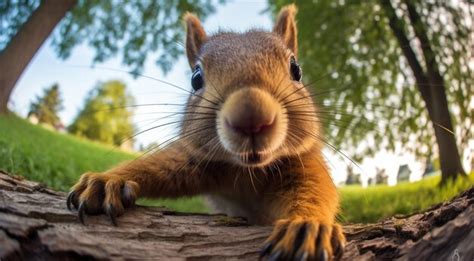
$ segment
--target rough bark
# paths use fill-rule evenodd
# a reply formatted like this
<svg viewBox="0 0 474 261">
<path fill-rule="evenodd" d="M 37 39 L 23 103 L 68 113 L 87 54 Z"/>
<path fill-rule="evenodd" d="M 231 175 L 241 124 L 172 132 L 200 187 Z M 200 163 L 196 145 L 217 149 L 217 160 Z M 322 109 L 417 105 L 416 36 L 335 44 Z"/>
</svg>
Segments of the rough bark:
<svg viewBox="0 0 474 261">
<path fill-rule="evenodd" d="M 408 10 L 408 16 L 412 27 L 416 37 L 420 43 L 421 49 L 426 71 L 422 68 L 421 63 L 415 53 L 405 32 L 405 24 L 404 20 L 397 17 L 396 12 L 390 0 L 380 0 L 382 6 L 389 20 L 389 25 L 401 48 L 402 52 L 406 59 L 412 71 L 419 91 L 427 109 L 429 117 L 432 123 L 437 143 L 442 175 L 442 183 L 444 183 L 449 179 L 455 179 L 458 175 L 462 175 L 466 174 L 462 166 L 460 156 L 453 131 L 453 127 L 447 99 L 444 80 L 439 71 L 435 53 L 432 48 L 423 23 L 411 0 L 405 0 L 404 2 Z"/>
<path fill-rule="evenodd" d="M 8 102 L 16 83 L 25 69 L 41 46 L 48 37 L 59 22 L 66 14 L 70 10 L 75 6 L 77 0 L 63 0 L 59 1 L 53 0 L 43 0 L 40 5 L 31 15 L 25 23 L 21 27 L 18 32 L 10 41 L 6 48 L 0 52 L 0 113 L 6 113 L 8 110 Z"/>
<path fill-rule="evenodd" d="M 119 226 L 113 228 L 105 216 L 88 217 L 86 226 L 80 224 L 75 212 L 66 210 L 65 194 L 43 187 L 37 183 L 10 176 L 0 171 L 0 260 L 89 259 L 114 259 L 213 260 L 234 259 L 257 260 L 259 248 L 271 231 L 271 227 L 248 226 L 245 220 L 218 215 L 179 213 L 162 208 L 136 207 L 119 218 Z M 345 225 L 344 229 L 348 240 L 343 260 L 357 260 L 390 259 L 399 258 L 403 260 L 450 260 L 459 256 L 463 260 L 474 260 L 474 250 L 472 244 L 474 237 L 474 188 L 471 188 L 450 201 L 433 207 L 424 212 L 405 217 L 394 217 L 378 223 Z"/>
</svg>

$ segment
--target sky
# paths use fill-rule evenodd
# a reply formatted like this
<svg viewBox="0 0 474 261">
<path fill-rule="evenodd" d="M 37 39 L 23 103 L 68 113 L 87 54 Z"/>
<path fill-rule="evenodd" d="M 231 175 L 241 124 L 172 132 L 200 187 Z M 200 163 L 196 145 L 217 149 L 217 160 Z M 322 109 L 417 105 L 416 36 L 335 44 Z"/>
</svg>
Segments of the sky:
<svg viewBox="0 0 474 261">
<path fill-rule="evenodd" d="M 87 93 L 99 83 L 111 80 L 120 80 L 126 83 L 129 90 L 136 99 L 136 104 L 171 103 L 183 104 L 187 96 L 185 92 L 145 77 L 134 78 L 127 73 L 128 69 L 120 63 L 120 59 L 113 58 L 92 68 L 93 50 L 85 44 L 75 47 L 70 57 L 66 60 L 58 59 L 48 40 L 38 52 L 23 74 L 14 90 L 10 105 L 11 109 L 21 115 L 26 116 L 31 102 L 36 96 L 41 94 L 44 88 L 48 87 L 55 83 L 59 84 L 64 102 L 64 110 L 60 112 L 60 117 L 66 126 L 70 124 L 82 106 Z M 218 7 L 216 13 L 208 17 L 204 24 L 205 29 L 209 34 L 221 28 L 242 31 L 253 28 L 271 29 L 272 23 L 270 14 L 261 12 L 266 9 L 266 1 L 234 1 Z M 408 164 L 413 173 L 410 180 L 420 180 L 424 165 L 416 162 L 413 156 L 405 154 L 397 155 L 392 153 L 380 152 L 373 158 L 368 158 L 354 167 L 355 171 L 361 173 L 363 183 L 367 182 L 368 177 L 375 177 L 376 168 L 386 168 L 389 176 L 389 184 L 394 185 L 399 164 Z M 174 63 L 172 71 L 165 75 L 156 66 L 153 59 L 148 59 L 141 74 L 169 82 L 190 90 L 190 78 L 191 72 L 184 55 Z M 167 122 L 177 120 L 169 115 L 183 107 L 179 106 L 143 106 L 136 109 L 134 119 L 135 124 L 142 130 L 149 128 L 155 124 L 157 116 L 166 118 Z M 146 132 L 137 136 L 137 143 L 146 145 L 155 142 L 159 143 L 176 135 L 176 126 L 172 125 Z M 324 152 L 331 168 L 333 177 L 337 184 L 346 179 L 346 166 L 353 163 L 327 149 Z"/>
<path fill-rule="evenodd" d="M 100 82 L 117 79 L 126 83 L 128 89 L 136 99 L 136 104 L 165 103 L 163 102 L 183 103 L 187 93 L 183 91 L 145 77 L 134 78 L 127 73 L 128 69 L 122 65 L 120 58 L 113 58 L 104 63 L 98 64 L 91 68 L 94 51 L 85 44 L 77 46 L 67 60 L 58 59 L 48 40 L 41 48 L 23 74 L 14 90 L 11 101 L 10 108 L 23 116 L 27 115 L 31 101 L 38 95 L 42 94 L 44 88 L 48 87 L 55 83 L 59 84 L 64 102 L 64 110 L 60 112 L 60 117 L 66 126 L 70 124 L 81 108 L 88 92 Z M 270 29 L 272 25 L 269 13 L 263 15 L 259 14 L 267 7 L 265 1 L 235 1 L 219 7 L 214 15 L 209 16 L 203 24 L 209 34 L 221 28 L 242 31 L 254 27 Z M 147 61 L 141 74 L 169 82 L 190 90 L 190 79 L 191 71 L 184 55 L 174 64 L 172 71 L 165 76 L 155 64 L 151 57 Z M 153 123 L 152 119 L 157 115 L 150 112 L 163 111 L 176 111 L 179 107 L 161 107 L 137 107 L 135 121 L 137 126 L 146 128 L 146 124 Z M 147 144 L 161 140 L 156 138 L 156 135 L 162 136 L 162 129 L 136 136 L 138 143 Z M 249 19 L 242 19 L 242 13 Z M 114 71 L 121 70 L 126 72 Z"/>
</svg>

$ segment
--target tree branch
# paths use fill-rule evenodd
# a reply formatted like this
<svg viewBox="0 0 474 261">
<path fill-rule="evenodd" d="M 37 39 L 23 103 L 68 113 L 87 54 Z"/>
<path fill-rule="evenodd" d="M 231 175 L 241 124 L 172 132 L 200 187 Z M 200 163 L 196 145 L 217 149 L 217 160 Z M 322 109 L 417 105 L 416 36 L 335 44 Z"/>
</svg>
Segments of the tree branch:
<svg viewBox="0 0 474 261">
<path fill-rule="evenodd" d="M 407 61 L 409 65 L 412 70 L 414 76 L 419 90 L 427 106 L 428 110 L 431 116 L 432 108 L 431 97 L 429 83 L 428 79 L 415 53 L 410 44 L 410 42 L 404 31 L 405 24 L 403 20 L 398 18 L 395 10 L 391 3 L 391 0 L 380 0 L 381 5 L 383 8 L 389 20 L 389 25 L 396 38 Z"/>
<path fill-rule="evenodd" d="M 436 56 L 433 50 L 430 42 L 428 38 L 426 29 L 424 25 L 421 20 L 421 18 L 411 0 L 404 0 L 405 5 L 407 6 L 408 14 L 409 19 L 413 29 L 416 36 L 420 42 L 421 48 L 426 65 L 427 71 L 430 78 L 437 80 L 437 82 L 433 82 L 433 84 L 439 84 L 444 82 L 439 72 L 438 65 L 435 58 Z"/>
</svg>

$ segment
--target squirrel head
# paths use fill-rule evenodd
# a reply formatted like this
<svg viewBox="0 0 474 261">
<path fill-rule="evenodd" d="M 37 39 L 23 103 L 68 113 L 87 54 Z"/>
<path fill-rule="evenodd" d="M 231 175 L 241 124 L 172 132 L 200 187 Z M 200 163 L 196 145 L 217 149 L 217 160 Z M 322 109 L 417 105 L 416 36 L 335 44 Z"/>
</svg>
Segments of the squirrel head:
<svg viewBox="0 0 474 261">
<path fill-rule="evenodd" d="M 264 167 L 283 157 L 292 157 L 309 150 L 316 145 L 319 128 L 316 117 L 316 110 L 310 94 L 302 82 L 302 71 L 297 62 L 297 30 L 295 18 L 296 8 L 293 4 L 283 8 L 279 14 L 272 32 L 252 30 L 243 33 L 221 32 L 208 36 L 197 17 L 188 13 L 184 18 L 186 29 L 186 52 L 190 66 L 193 71 L 191 82 L 195 93 L 189 97 L 186 109 L 187 113 L 183 120 L 182 137 L 187 137 L 196 152 L 205 157 L 229 162 L 246 167 Z"/>
</svg>

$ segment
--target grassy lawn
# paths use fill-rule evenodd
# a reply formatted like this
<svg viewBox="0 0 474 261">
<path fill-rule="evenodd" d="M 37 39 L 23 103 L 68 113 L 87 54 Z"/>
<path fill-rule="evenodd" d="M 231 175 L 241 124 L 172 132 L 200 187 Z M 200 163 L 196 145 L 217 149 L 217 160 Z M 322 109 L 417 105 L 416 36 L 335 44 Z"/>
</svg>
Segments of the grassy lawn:
<svg viewBox="0 0 474 261">
<path fill-rule="evenodd" d="M 395 186 L 379 185 L 366 188 L 359 186 L 347 186 L 340 188 L 340 192 L 342 200 L 341 205 L 342 211 L 339 217 L 340 221 L 344 223 L 363 222 L 361 223 L 372 222 L 396 215 L 404 215 L 421 211 L 441 202 L 446 201 L 454 197 L 460 192 L 465 190 L 474 185 L 474 171 L 465 179 L 458 179 L 456 182 L 449 184 L 442 188 L 438 187 L 440 176 L 430 177 L 417 182 L 409 183 L 402 183 Z"/>
<path fill-rule="evenodd" d="M 124 152 L 109 146 L 64 134 L 60 134 L 32 124 L 15 116 L 0 116 L 0 168 L 10 173 L 20 175 L 32 180 L 43 183 L 50 187 L 66 192 L 78 179 L 81 174 L 88 171 L 103 171 L 123 161 L 133 159 L 138 155 Z M 208 211 L 200 197 L 171 200 L 142 200 L 138 203 L 150 205 L 165 206 L 179 211 L 200 212 Z"/>
<path fill-rule="evenodd" d="M 120 162 L 133 159 L 138 155 L 123 152 L 112 147 L 47 130 L 39 126 L 31 125 L 26 121 L 13 116 L 0 116 L 0 168 L 14 174 L 21 175 L 29 179 L 41 182 L 58 190 L 67 191 L 77 180 L 81 173 L 89 171 L 102 171 Z M 342 200 L 342 213 L 339 218 L 343 223 L 354 222 L 372 222 L 398 214 L 407 214 L 423 210 L 434 204 L 447 200 L 474 184 L 474 173 L 470 174 L 469 179 L 459 180 L 454 184 L 450 184 L 442 189 L 438 188 L 439 177 L 428 178 L 416 183 L 405 183 L 393 187 L 383 186 L 376 186 L 365 189 L 358 186 L 348 186 L 340 189 Z M 207 210 L 201 197 L 172 200 L 140 200 L 139 204 L 159 206 L 166 206 L 177 211 L 196 212 L 206 212 Z"/>
</svg>

